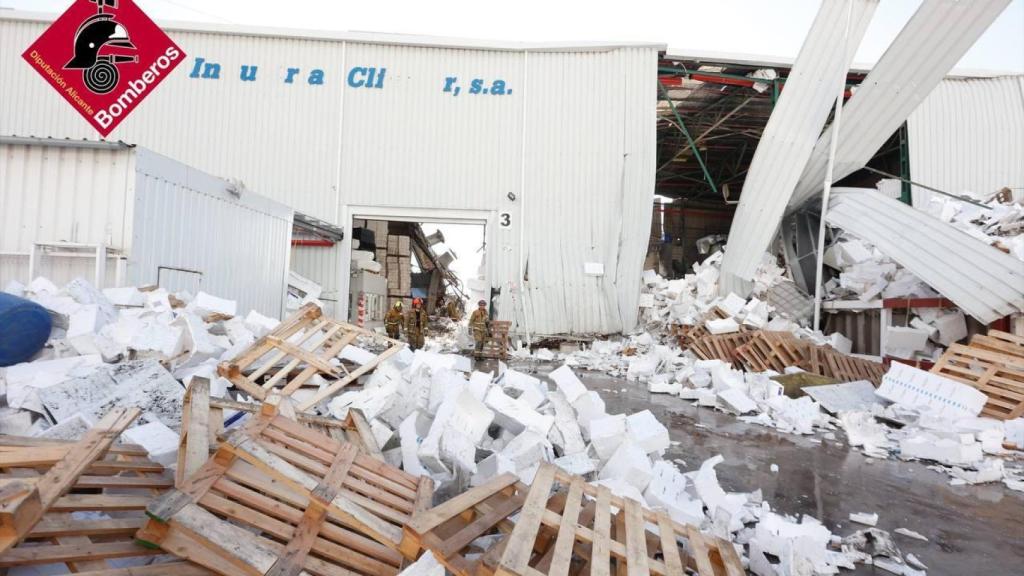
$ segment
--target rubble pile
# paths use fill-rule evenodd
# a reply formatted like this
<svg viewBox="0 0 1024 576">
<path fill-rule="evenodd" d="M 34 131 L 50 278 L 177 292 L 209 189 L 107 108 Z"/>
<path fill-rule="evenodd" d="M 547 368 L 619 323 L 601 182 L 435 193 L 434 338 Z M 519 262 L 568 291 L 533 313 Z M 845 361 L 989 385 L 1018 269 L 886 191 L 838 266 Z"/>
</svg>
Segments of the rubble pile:
<svg viewBox="0 0 1024 576">
<path fill-rule="evenodd" d="M 42 305 L 51 315 L 53 326 L 48 342 L 32 361 L 0 369 L 0 380 L 6 393 L 0 421 L 0 433 L 66 439 L 75 438 L 113 406 L 136 406 L 144 411 L 133 432 L 136 443 L 159 447 L 154 454 L 158 459 L 176 450 L 184 389 L 196 376 L 209 379 L 215 395 L 225 396 L 231 383 L 215 374 L 218 362 L 232 358 L 280 323 L 253 310 L 244 317 L 236 317 L 237 303 L 202 292 L 194 295 L 182 292 L 171 294 L 162 289 L 114 288 L 99 290 L 79 277 L 60 289 L 46 278 L 38 278 L 26 286 L 11 282 L 4 291 Z"/>
<path fill-rule="evenodd" d="M 971 413 L 934 415 L 901 397 L 868 396 L 871 401 L 865 410 L 830 414 L 810 395 L 789 394 L 777 377 L 804 372 L 800 367 L 788 366 L 782 375 L 776 371 L 755 372 L 737 369 L 732 363 L 718 359 L 704 360 L 680 345 L 671 327 L 675 322 L 687 328 L 702 327 L 710 334 L 721 333 L 720 325 L 732 332 L 759 329 L 789 333 L 800 340 L 850 354 L 852 343 L 840 333 L 826 334 L 803 327 L 769 302 L 771 289 L 784 281 L 782 272 L 767 254 L 759 270 L 754 294 L 748 301 L 733 294 L 719 298 L 717 288 L 719 253 L 694 266 L 694 273 L 677 280 L 666 280 L 649 270 L 644 277 L 646 329 L 618 341 L 594 341 L 589 349 L 556 356 L 568 366 L 602 372 L 645 384 L 650 392 L 673 395 L 699 406 L 734 414 L 738 419 L 796 435 L 826 434 L 834 438 L 836 430 L 847 432 L 847 442 L 872 457 L 914 459 L 936 462 L 934 469 L 951 475 L 953 484 L 999 482 L 1019 491 L 1024 472 L 1018 459 L 1003 460 L 1010 453 L 1002 447 L 1004 442 L 1024 449 L 1020 441 L 1007 440 L 1024 424 L 1024 419 L 1004 421 L 979 417 L 981 405 Z M 906 337 L 903 332 L 913 331 L 922 333 L 921 343 L 902 346 L 909 358 L 915 350 L 928 350 L 928 357 L 938 358 L 944 346 L 967 336 L 964 315 L 958 311 L 920 309 L 908 328 L 896 327 L 895 334 Z M 858 258 L 867 253 L 878 260 L 883 258 L 865 244 L 855 240 L 845 240 L 832 247 L 834 258 Z M 982 395 L 970 387 L 899 364 L 895 370 L 905 378 L 931 378 L 929 385 L 955 386 Z M 955 443 L 951 450 L 964 453 L 961 457 L 915 449 L 919 446 L 933 446 Z M 879 423 L 878 419 L 900 424 L 901 430 Z M 891 334 L 898 350 L 902 341 Z"/>
</svg>

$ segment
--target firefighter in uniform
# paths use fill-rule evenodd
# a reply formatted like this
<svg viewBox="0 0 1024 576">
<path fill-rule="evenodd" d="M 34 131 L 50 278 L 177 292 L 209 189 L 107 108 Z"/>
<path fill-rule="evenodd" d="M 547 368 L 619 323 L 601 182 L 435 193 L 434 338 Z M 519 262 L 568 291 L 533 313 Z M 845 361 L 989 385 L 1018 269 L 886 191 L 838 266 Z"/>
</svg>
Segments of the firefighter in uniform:
<svg viewBox="0 0 1024 576">
<path fill-rule="evenodd" d="M 480 300 L 478 303 L 478 307 L 472 314 L 469 321 L 469 325 L 472 332 L 475 343 L 475 355 L 479 357 L 483 350 L 484 344 L 489 336 L 490 328 L 490 319 L 486 307 L 486 301 Z"/>
<path fill-rule="evenodd" d="M 392 309 L 387 312 L 384 319 L 386 331 L 389 338 L 396 339 L 400 339 L 401 328 L 404 318 L 401 301 L 396 301 L 393 306 Z"/>
<path fill-rule="evenodd" d="M 406 314 L 405 321 L 406 336 L 411 349 L 415 351 L 423 347 L 425 342 L 425 334 L 427 329 L 428 319 L 427 313 L 423 308 L 423 301 L 419 298 L 413 299 L 412 309 Z"/>
</svg>

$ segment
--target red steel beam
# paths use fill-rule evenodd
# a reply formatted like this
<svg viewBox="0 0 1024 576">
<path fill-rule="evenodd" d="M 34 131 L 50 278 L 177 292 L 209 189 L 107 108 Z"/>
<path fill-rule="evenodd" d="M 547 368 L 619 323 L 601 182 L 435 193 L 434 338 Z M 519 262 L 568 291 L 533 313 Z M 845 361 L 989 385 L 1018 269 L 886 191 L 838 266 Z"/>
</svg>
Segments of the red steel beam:
<svg viewBox="0 0 1024 576">
<path fill-rule="evenodd" d="M 336 244 L 331 240 L 315 239 L 293 239 L 291 242 L 292 246 L 315 247 L 332 247 Z"/>
</svg>

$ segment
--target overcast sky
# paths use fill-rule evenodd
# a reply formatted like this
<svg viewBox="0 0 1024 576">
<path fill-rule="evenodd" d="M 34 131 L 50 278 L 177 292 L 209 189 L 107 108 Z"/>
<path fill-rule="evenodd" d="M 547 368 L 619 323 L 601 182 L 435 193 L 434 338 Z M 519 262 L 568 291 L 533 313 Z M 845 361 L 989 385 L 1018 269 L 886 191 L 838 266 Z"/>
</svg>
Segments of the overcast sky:
<svg viewBox="0 0 1024 576">
<path fill-rule="evenodd" d="M 674 51 L 700 50 L 791 57 L 795 56 L 819 6 L 819 0 L 635 0 L 601 3 L 579 0 L 518 0 L 499 3 L 476 0 L 394 0 L 388 1 L 290 0 L 286 2 L 261 0 L 136 0 L 154 18 L 285 27 L 418 34 L 518 41 L 632 40 L 665 43 Z M 961 61 L 957 68 L 1024 72 L 1024 0 L 1015 0 Z M 882 0 L 855 61 L 867 65 L 877 60 L 922 0 Z M 71 0 L 0 0 L 0 6 L 52 12 L 65 10 Z"/>
</svg>

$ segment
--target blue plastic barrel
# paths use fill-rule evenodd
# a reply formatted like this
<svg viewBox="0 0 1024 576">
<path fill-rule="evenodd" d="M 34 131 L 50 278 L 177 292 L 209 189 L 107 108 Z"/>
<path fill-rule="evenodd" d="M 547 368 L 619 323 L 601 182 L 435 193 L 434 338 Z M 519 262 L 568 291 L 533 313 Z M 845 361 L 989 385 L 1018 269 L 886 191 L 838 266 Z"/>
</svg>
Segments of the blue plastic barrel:
<svg viewBox="0 0 1024 576">
<path fill-rule="evenodd" d="M 43 307 L 33 302 L 0 291 L 0 367 L 9 366 L 30 360 L 44 345 L 50 336 L 52 324 L 49 314 Z"/>
</svg>

